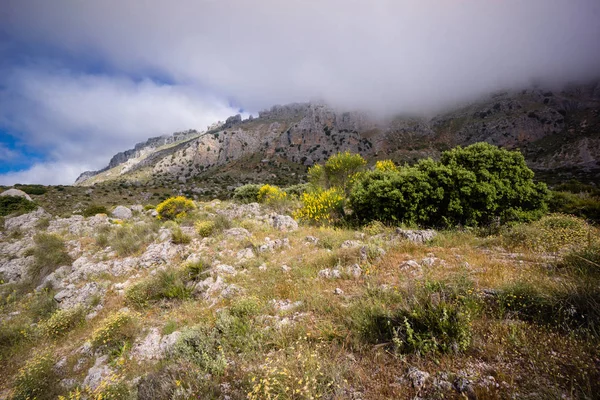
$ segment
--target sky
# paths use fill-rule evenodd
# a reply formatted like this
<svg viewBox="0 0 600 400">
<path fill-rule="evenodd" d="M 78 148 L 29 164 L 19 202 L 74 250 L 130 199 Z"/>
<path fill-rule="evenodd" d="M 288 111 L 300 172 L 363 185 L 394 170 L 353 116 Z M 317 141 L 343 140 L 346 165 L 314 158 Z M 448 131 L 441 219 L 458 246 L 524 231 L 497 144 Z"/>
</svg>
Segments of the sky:
<svg viewBox="0 0 600 400">
<path fill-rule="evenodd" d="M 254 113 L 278 104 L 318 99 L 339 108 L 364 110 L 380 114 L 405 113 L 427 114 L 496 90 L 525 87 L 535 82 L 561 83 L 599 78 L 600 70 L 600 1 L 594 0 L 127 0 L 82 1 L 78 0 L 0 0 L 0 185 L 19 183 L 72 184 L 81 172 L 106 167 L 111 156 L 153 136 L 191 129 L 200 129 L 239 112 Z"/>
</svg>

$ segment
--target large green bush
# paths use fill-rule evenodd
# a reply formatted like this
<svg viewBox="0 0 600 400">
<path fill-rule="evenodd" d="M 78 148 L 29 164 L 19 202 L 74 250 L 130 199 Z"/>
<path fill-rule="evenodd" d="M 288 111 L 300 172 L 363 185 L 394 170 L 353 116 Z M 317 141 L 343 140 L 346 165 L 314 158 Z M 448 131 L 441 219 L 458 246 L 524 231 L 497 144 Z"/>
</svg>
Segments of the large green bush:
<svg viewBox="0 0 600 400">
<path fill-rule="evenodd" d="M 495 222 L 502 223 L 510 221 L 530 221 L 540 218 L 546 211 L 547 187 L 543 184 L 533 182 L 533 172 L 526 166 L 522 153 L 500 149 L 485 143 L 478 143 L 464 148 L 459 147 L 443 153 L 439 163 L 429 159 L 421 161 L 413 167 L 404 167 L 397 170 L 377 170 L 366 173 L 353 187 L 350 197 L 350 206 L 359 222 L 378 220 L 384 222 L 414 224 L 426 226 L 486 225 Z"/>
<path fill-rule="evenodd" d="M 24 198 L 15 196 L 0 196 L 0 216 L 7 216 L 13 214 L 22 214 L 30 212 L 36 209 L 35 203 Z"/>
<path fill-rule="evenodd" d="M 258 193 L 262 185 L 256 184 L 247 184 L 234 189 L 233 199 L 234 199 L 243 203 L 250 203 L 258 201 Z"/>
</svg>

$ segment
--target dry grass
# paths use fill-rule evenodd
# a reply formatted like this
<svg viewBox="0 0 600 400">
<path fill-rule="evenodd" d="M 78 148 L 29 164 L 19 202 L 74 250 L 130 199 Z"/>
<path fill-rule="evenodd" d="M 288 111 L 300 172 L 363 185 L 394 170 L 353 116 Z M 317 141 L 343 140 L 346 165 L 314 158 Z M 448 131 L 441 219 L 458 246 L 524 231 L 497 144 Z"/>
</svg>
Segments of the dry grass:
<svg viewBox="0 0 600 400">
<path fill-rule="evenodd" d="M 528 319 L 503 303 L 502 292 L 516 285 L 533 287 L 545 296 L 565 302 L 575 300 L 556 296 L 568 289 L 593 301 L 594 292 L 581 282 L 596 278 L 590 270 L 574 264 L 562 265 L 559 259 L 523 247 L 518 254 L 506 251 L 499 236 L 482 238 L 471 232 L 442 232 L 432 243 L 421 245 L 398 239 L 391 240 L 393 229 L 374 225 L 360 233 L 350 229 L 319 228 L 302 226 L 296 232 L 277 232 L 265 224 L 247 220 L 233 220 L 229 226 L 241 226 L 251 231 L 251 238 L 237 239 L 216 232 L 204 240 L 194 235 L 190 247 L 204 241 L 199 254 L 203 259 L 235 266 L 238 275 L 224 277 L 226 282 L 244 288 L 243 296 L 205 300 L 193 297 L 161 301 L 141 308 L 134 331 L 111 354 L 111 364 L 127 381 L 143 375 L 144 393 L 172 392 L 185 389 L 188 397 L 221 397 L 244 398 L 252 391 L 259 398 L 265 398 L 265 383 L 283 399 L 314 398 L 346 399 L 354 396 L 371 399 L 406 398 L 465 398 L 454 389 L 443 390 L 432 385 L 434 379 L 447 381 L 451 385 L 461 377 L 467 377 L 477 398 L 501 399 L 519 396 L 593 398 L 600 388 L 598 337 L 586 330 L 534 318 Z M 370 307 L 392 314 L 404 309 L 417 311 L 431 303 L 435 305 L 440 299 L 470 310 L 470 344 L 460 351 L 419 353 L 396 350 L 393 343 L 365 339 L 362 322 Z M 207 350 L 218 362 L 221 353 L 228 363 L 207 364 L 191 362 L 184 357 L 172 356 L 158 364 L 139 363 L 129 358 L 130 344 L 154 327 L 166 333 L 199 325 L 206 327 L 210 340 L 216 340 L 222 348 L 212 346 Z M 113 283 L 125 281 L 126 277 L 101 276 L 94 278 L 110 289 L 102 300 L 103 308 L 95 318 L 73 327 L 61 337 L 55 338 L 54 358 L 66 356 L 69 369 L 79 361 L 75 350 L 92 337 L 119 310 L 127 305 L 123 296 L 110 288 Z M 0 386 L 11 387 L 18 369 L 24 365 L 30 352 L 40 345 L 34 340 L 25 340 L 6 350 Z M 317 273 L 324 268 L 344 268 L 356 263 L 362 267 L 363 274 L 356 278 L 343 274 L 341 279 L 320 278 Z M 359 247 L 340 248 L 346 240 L 359 240 L 371 250 L 384 249 L 386 254 L 362 260 Z M 410 366 L 429 373 L 431 377 L 422 388 L 415 387 L 407 375 Z M 409 260 L 420 261 L 433 256 L 437 260 L 415 272 L 400 269 L 400 264 Z M 259 253 L 258 249 L 267 239 L 288 239 L 290 246 Z M 255 258 L 241 262 L 236 258 L 237 251 L 252 248 Z M 84 360 L 84 369 L 68 376 L 81 380 L 94 361 Z M 13 303 L 1 309 L 2 313 L 26 310 L 24 305 Z M 27 327 L 33 322 L 33 317 L 24 313 L 14 322 Z M 272 300 L 299 304 L 288 309 L 277 309 Z M 153 278 L 145 271 L 140 271 L 133 283 Z M 37 322 L 44 323 L 51 314 L 40 312 Z M 90 238 L 83 238 L 85 250 L 93 248 Z M 185 260 L 177 260 L 171 268 L 184 268 Z M 211 212 L 227 204 L 210 204 Z M 319 238 L 317 243 L 306 241 L 307 235 Z M 214 368 L 212 376 L 206 379 L 207 368 Z M 150 381 L 162 383 L 160 387 L 150 385 Z M 335 294 L 336 287 L 344 294 Z"/>
</svg>

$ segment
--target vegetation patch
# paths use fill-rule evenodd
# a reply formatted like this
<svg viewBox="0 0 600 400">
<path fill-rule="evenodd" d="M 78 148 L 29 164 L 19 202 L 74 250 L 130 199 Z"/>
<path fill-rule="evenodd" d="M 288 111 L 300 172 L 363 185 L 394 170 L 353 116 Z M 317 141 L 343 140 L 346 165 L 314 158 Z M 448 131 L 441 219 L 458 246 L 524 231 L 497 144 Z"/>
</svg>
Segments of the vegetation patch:
<svg viewBox="0 0 600 400">
<path fill-rule="evenodd" d="M 11 215 L 16 215 L 25 214 L 35 210 L 38 207 L 35 203 L 24 198 L 15 196 L 0 196 L 0 217 Z"/>
<path fill-rule="evenodd" d="M 55 234 L 39 233 L 34 236 L 34 247 L 28 251 L 34 257 L 34 261 L 29 268 L 29 274 L 34 282 L 38 282 L 46 276 L 54 271 L 57 267 L 71 264 L 72 260 L 67 251 L 64 240 L 59 236 Z"/>
<path fill-rule="evenodd" d="M 182 196 L 178 196 L 169 198 L 161 203 L 157 205 L 156 210 L 158 214 L 159 219 L 169 220 L 180 219 L 186 216 L 188 212 L 197 209 L 193 201 Z"/>
</svg>

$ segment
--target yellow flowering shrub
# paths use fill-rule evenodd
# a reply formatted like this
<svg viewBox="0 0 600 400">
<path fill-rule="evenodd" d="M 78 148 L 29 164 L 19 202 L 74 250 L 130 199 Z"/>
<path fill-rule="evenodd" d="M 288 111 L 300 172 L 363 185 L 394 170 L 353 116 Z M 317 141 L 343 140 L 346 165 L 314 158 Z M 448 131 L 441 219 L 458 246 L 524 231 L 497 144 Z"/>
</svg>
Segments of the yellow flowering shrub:
<svg viewBox="0 0 600 400">
<path fill-rule="evenodd" d="M 397 168 L 393 161 L 389 160 L 380 160 L 382 161 L 377 161 L 375 165 L 375 170 L 382 171 L 397 171 Z"/>
<path fill-rule="evenodd" d="M 312 344 L 305 338 L 301 338 L 289 346 L 270 355 L 260 367 L 256 375 L 250 378 L 252 389 L 247 395 L 248 400 L 271 399 L 309 399 L 330 398 L 335 389 L 334 380 L 328 375 L 328 367 L 324 365 L 320 353 L 323 349 L 321 344 Z"/>
<path fill-rule="evenodd" d="M 102 346 L 113 347 L 119 346 L 127 340 L 132 338 L 134 334 L 134 328 L 136 317 L 134 313 L 127 311 L 119 311 L 112 314 L 105 319 L 102 325 L 93 332 L 91 342 L 94 347 L 98 347 Z"/>
<path fill-rule="evenodd" d="M 523 224 L 515 226 L 503 235 L 503 241 L 508 247 L 517 248 L 524 248 L 532 251 L 545 252 L 562 252 L 585 247 L 593 242 L 598 235 L 598 231 L 592 227 L 584 220 L 574 216 L 562 214 L 549 214 L 538 221 L 528 224 Z"/>
<path fill-rule="evenodd" d="M 174 219 L 180 219 L 186 216 L 189 211 L 196 209 L 196 206 L 193 201 L 183 196 L 178 196 L 176 197 L 172 197 L 164 201 L 157 206 L 156 209 L 159 219 L 173 220 Z"/>
<path fill-rule="evenodd" d="M 131 394 L 124 377 L 112 374 L 101 381 L 101 383 L 94 390 L 89 387 L 85 387 L 82 389 L 76 388 L 68 393 L 67 396 L 58 396 L 58 400 L 81 400 L 85 399 L 92 400 L 119 400 L 131 398 Z"/>
<path fill-rule="evenodd" d="M 215 230 L 216 225 L 214 221 L 208 220 L 210 221 L 199 221 L 195 224 L 195 228 L 198 234 L 203 237 L 207 237 L 211 235 Z"/>
<path fill-rule="evenodd" d="M 48 320 L 40 324 L 40 331 L 46 336 L 53 338 L 64 335 L 84 320 L 84 309 L 81 307 L 76 307 L 66 310 L 58 310 L 52 314 Z"/>
<path fill-rule="evenodd" d="M 297 210 L 293 213 L 293 217 L 298 220 L 322 224 L 330 224 L 336 221 L 343 213 L 343 205 L 344 197 L 338 188 L 333 188 L 328 190 L 306 193 L 303 194 L 301 199 L 303 204 L 301 208 Z"/>
<path fill-rule="evenodd" d="M 266 184 L 261 187 L 258 192 L 257 198 L 260 203 L 267 203 L 265 204 L 275 203 L 279 201 L 285 200 L 288 194 L 286 193 L 276 186 Z"/>
<path fill-rule="evenodd" d="M 54 370 L 54 359 L 51 353 L 47 352 L 35 355 L 27 361 L 23 367 L 19 369 L 15 381 L 15 388 L 12 399 L 18 400 L 33 399 L 41 397 L 46 398 L 50 398 L 49 394 L 55 390 L 54 386 L 57 381 L 56 373 Z"/>
</svg>

